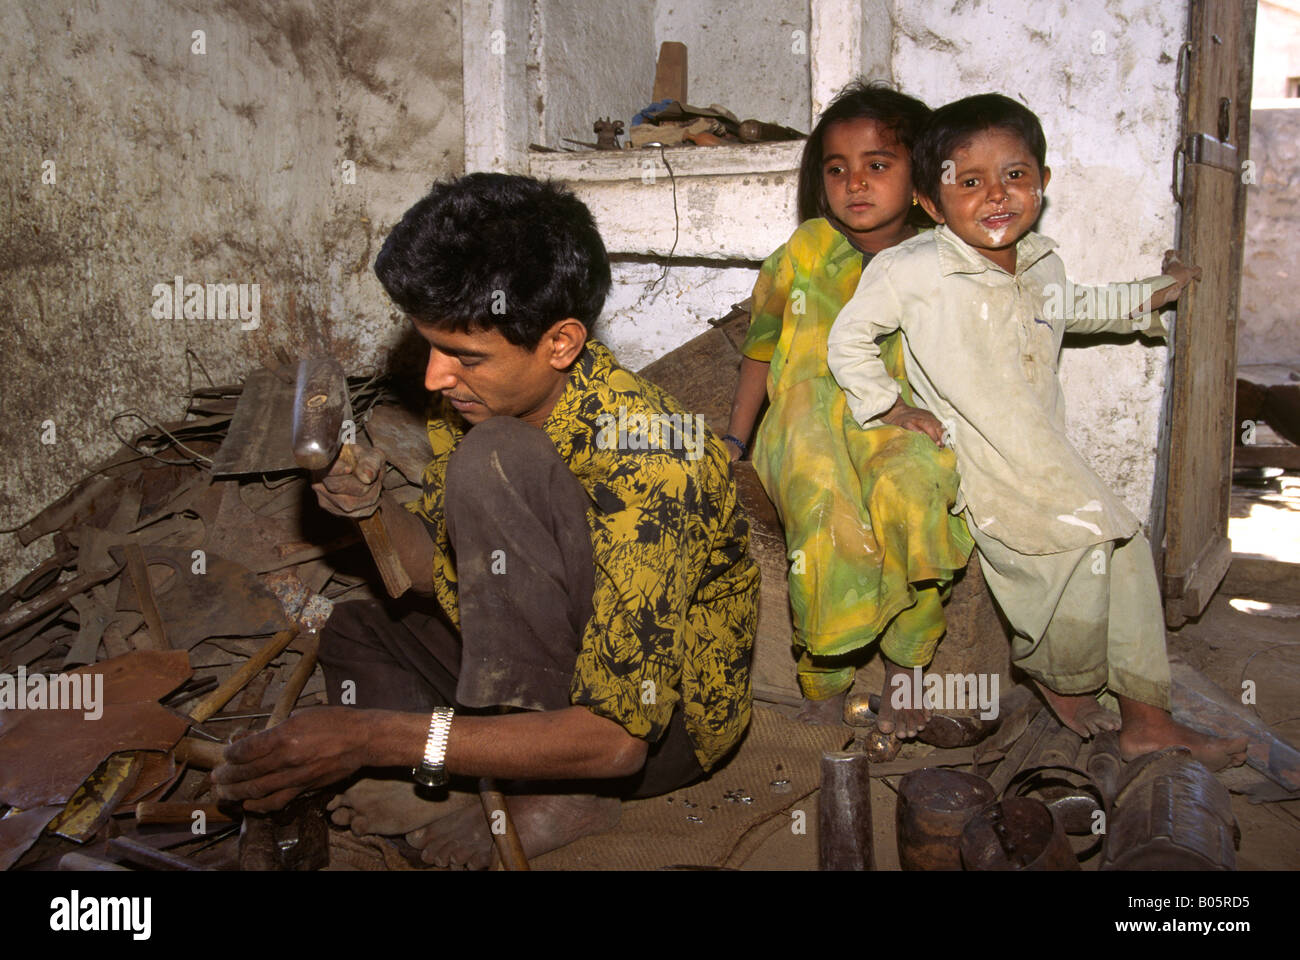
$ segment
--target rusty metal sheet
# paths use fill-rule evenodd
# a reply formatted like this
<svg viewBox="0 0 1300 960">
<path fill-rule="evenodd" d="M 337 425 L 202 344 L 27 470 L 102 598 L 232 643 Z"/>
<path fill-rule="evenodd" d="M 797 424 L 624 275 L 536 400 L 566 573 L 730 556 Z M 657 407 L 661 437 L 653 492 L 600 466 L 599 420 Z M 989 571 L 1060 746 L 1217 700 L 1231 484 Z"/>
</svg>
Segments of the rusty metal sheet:
<svg viewBox="0 0 1300 960">
<path fill-rule="evenodd" d="M 140 764 L 140 771 L 134 786 L 122 800 L 121 805 L 126 806 L 158 794 L 176 782 L 182 772 L 172 753 L 164 753 L 156 751 L 137 751 L 135 755 Z"/>
<path fill-rule="evenodd" d="M 107 590 L 104 586 L 95 587 L 89 594 L 70 598 L 70 602 L 79 615 L 79 634 L 63 661 L 64 669 L 95 662 L 97 652 L 105 630 L 113 619 L 119 581 L 114 581 Z"/>
<path fill-rule="evenodd" d="M 239 557 L 242 562 L 255 570 L 273 569 L 279 557 L 276 548 L 280 543 L 301 540 L 301 533 L 296 524 L 291 526 L 278 518 L 259 517 L 243 502 L 239 492 L 239 484 L 232 480 L 211 484 L 200 498 L 195 508 L 205 523 L 205 537 L 202 547 L 208 555 Z"/>
<path fill-rule="evenodd" d="M 0 709 L 0 801 L 23 809 L 67 802 L 79 787 L 109 755 L 126 750 L 170 750 L 185 732 L 189 721 L 156 703 L 159 698 L 177 687 L 192 674 L 185 651 L 139 651 L 70 672 L 71 677 L 100 674 L 103 678 L 97 705 L 102 712 L 96 719 L 87 718 L 85 709 Z"/>
<path fill-rule="evenodd" d="M 276 633 L 288 626 L 279 602 L 256 575 L 240 564 L 213 553 L 206 553 L 202 574 L 195 572 L 195 561 L 190 550 L 183 548 L 151 546 L 141 548 L 147 565 L 161 564 L 170 568 L 173 574 L 154 589 L 159 614 L 166 626 L 169 643 L 175 649 L 187 650 L 206 639 L 217 636 L 259 636 Z M 123 571 L 118 604 L 118 611 L 140 611 L 129 568 Z"/>
<path fill-rule="evenodd" d="M 412 484 L 421 485 L 424 469 L 432 458 L 432 451 L 424 418 L 416 415 L 403 406 L 390 404 L 376 405 L 371 411 L 365 429 L 373 445 L 383 450 L 389 462 Z"/>
<path fill-rule="evenodd" d="M 294 383 L 287 384 L 268 369 L 263 368 L 250 373 L 246 380 L 226 437 L 210 465 L 213 477 L 268 473 L 298 469 L 292 447 Z"/>
<path fill-rule="evenodd" d="M 49 805 L 27 810 L 14 811 L 0 820 L 0 870 L 7 870 L 16 863 L 41 835 L 47 824 L 63 809 L 58 805 Z"/>
<path fill-rule="evenodd" d="M 1243 705 L 1222 691 L 1202 673 L 1175 656 L 1170 656 L 1172 713 L 1174 720 L 1207 735 L 1228 738 L 1245 736 L 1248 740 L 1247 764 L 1275 782 L 1290 790 L 1300 789 L 1300 752 L 1277 736 L 1262 719 L 1254 715 Z"/>
</svg>

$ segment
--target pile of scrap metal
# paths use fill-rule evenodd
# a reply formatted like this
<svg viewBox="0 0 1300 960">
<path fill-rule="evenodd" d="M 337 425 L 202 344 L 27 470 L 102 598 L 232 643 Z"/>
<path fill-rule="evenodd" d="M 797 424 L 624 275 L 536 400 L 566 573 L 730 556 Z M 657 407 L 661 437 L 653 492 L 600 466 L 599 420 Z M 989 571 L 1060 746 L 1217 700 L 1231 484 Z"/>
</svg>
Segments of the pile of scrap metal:
<svg viewBox="0 0 1300 960">
<path fill-rule="evenodd" d="M 897 740 L 876 730 L 877 697 L 848 697 L 844 721 L 859 730 L 849 750 L 824 755 L 820 814 L 821 868 L 833 870 L 874 869 L 869 778 L 899 776 L 896 833 L 900 866 L 907 870 L 1077 870 L 1086 862 L 1102 870 L 1233 870 L 1240 838 L 1227 787 L 1182 747 L 1173 747 L 1125 763 L 1113 731 L 1085 741 L 1063 726 L 1023 684 L 1003 695 L 997 719 L 984 720 L 971 716 L 936 716 L 919 735 L 922 741 L 939 748 L 928 755 L 900 760 Z M 1175 658 L 1172 662 L 1174 717 L 1184 724 L 1217 736 L 1249 738 L 1248 766 L 1259 774 L 1248 788 L 1233 787 L 1256 803 L 1300 797 L 1300 754 L 1193 668 Z"/>
<path fill-rule="evenodd" d="M 273 819 L 248 817 L 212 803 L 208 773 L 230 739 L 281 721 L 295 708 L 325 703 L 324 683 L 315 659 L 317 634 L 338 597 L 366 596 L 376 573 L 355 526 L 320 511 L 293 454 L 290 431 L 295 401 L 295 369 L 288 364 L 254 371 L 243 384 L 194 390 L 185 420 L 146 430 L 18 532 L 23 545 L 51 536 L 54 553 L 0 597 L 0 868 L 201 870 L 218 868 L 311 869 L 325 863 L 325 824 L 313 797 Z M 348 380 L 358 430 L 390 453 L 385 483 L 399 502 L 414 497 L 429 452 L 422 416 L 401 406 L 378 382 Z"/>
</svg>

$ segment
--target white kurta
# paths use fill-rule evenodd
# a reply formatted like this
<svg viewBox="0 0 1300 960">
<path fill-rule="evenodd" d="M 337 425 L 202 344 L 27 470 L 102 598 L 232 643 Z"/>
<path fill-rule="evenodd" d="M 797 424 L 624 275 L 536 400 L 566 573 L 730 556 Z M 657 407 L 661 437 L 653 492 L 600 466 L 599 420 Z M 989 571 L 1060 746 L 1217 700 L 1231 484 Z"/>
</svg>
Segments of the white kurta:
<svg viewBox="0 0 1300 960">
<path fill-rule="evenodd" d="M 966 508 L 979 532 L 1024 555 L 1054 554 L 1132 536 L 1141 525 L 1067 440 L 1064 398 L 1058 375 L 1058 360 L 1064 333 L 1134 332 L 1163 337 L 1169 332 L 1156 314 L 1131 315 L 1152 293 L 1176 281 L 1168 276 L 1100 287 L 1071 285 L 1051 240 L 1030 231 L 1017 244 L 1017 273 L 1008 274 L 942 225 L 878 254 L 865 271 L 855 293 L 834 322 L 828 342 L 828 366 L 846 393 L 853 416 L 863 425 L 889 409 L 899 391 L 880 359 L 876 338 L 901 328 L 907 374 L 919 403 L 944 423 L 957 458 L 961 487 L 954 513 Z"/>
</svg>

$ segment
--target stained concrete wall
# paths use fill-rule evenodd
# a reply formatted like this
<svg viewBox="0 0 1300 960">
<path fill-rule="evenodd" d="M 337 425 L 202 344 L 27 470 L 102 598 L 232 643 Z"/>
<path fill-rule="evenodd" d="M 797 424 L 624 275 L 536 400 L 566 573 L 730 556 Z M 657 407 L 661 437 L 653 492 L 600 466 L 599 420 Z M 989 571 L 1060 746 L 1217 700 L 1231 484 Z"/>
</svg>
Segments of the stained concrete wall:
<svg viewBox="0 0 1300 960">
<path fill-rule="evenodd" d="M 294 352 L 307 342 L 313 315 L 333 348 L 355 369 L 383 364 L 405 323 L 390 311 L 369 267 L 388 228 L 435 177 L 459 170 L 463 156 L 458 2 L 224 2 L 197 4 L 145 0 L 127 5 L 83 0 L 65 5 L 7 4 L 0 7 L 0 54 L 8 101 L 0 120 L 0 189 L 9 199 L 0 240 L 0 305 L 8 348 L 0 357 L 0 443 L 7 465 L 0 477 L 0 527 L 15 528 L 118 446 L 108 427 L 113 414 L 133 407 L 156 421 L 179 419 L 184 410 L 185 352 L 192 349 L 217 382 L 232 382 L 282 348 Z M 154 286 L 180 276 L 195 282 L 258 284 L 261 322 L 252 330 L 233 320 L 154 320 Z M 50 549 L 48 539 L 24 552 L 8 535 L 0 538 L 0 583 L 8 584 Z M 297 294 L 299 324 L 288 324 L 289 292 Z M 55 423 L 54 444 L 41 443 L 42 429 L 45 420 Z M 355 163 L 355 183 L 345 182 L 344 161 Z M 203 30 L 201 54 L 193 33 Z"/>
<path fill-rule="evenodd" d="M 1297 242 L 1300 238 L 1300 99 L 1283 106 L 1252 110 L 1250 154 L 1255 164 L 1256 182 L 1248 188 L 1247 212 L 1238 343 L 1238 364 L 1281 363 L 1300 364 L 1300 259 L 1297 255 Z"/>
</svg>

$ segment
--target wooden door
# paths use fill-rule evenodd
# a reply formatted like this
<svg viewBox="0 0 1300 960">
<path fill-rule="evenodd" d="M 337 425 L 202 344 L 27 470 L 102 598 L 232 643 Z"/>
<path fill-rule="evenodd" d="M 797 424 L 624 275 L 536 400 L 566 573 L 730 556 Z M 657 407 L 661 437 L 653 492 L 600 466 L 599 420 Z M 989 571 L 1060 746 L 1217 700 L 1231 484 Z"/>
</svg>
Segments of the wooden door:
<svg viewBox="0 0 1300 960">
<path fill-rule="evenodd" d="M 1161 474 L 1166 478 L 1164 508 L 1152 512 L 1159 522 L 1151 541 L 1164 546 L 1161 568 L 1167 623 L 1173 628 L 1202 612 L 1227 570 L 1232 554 L 1227 532 L 1231 490 L 1237 323 L 1247 186 L 1243 166 L 1248 151 L 1255 0 L 1189 0 L 1190 39 L 1182 48 L 1179 63 L 1179 89 L 1182 111 L 1182 136 L 1175 163 L 1175 197 L 1180 197 L 1179 248 L 1204 274 L 1179 301 L 1173 340 L 1172 375 L 1162 439 Z"/>
</svg>

